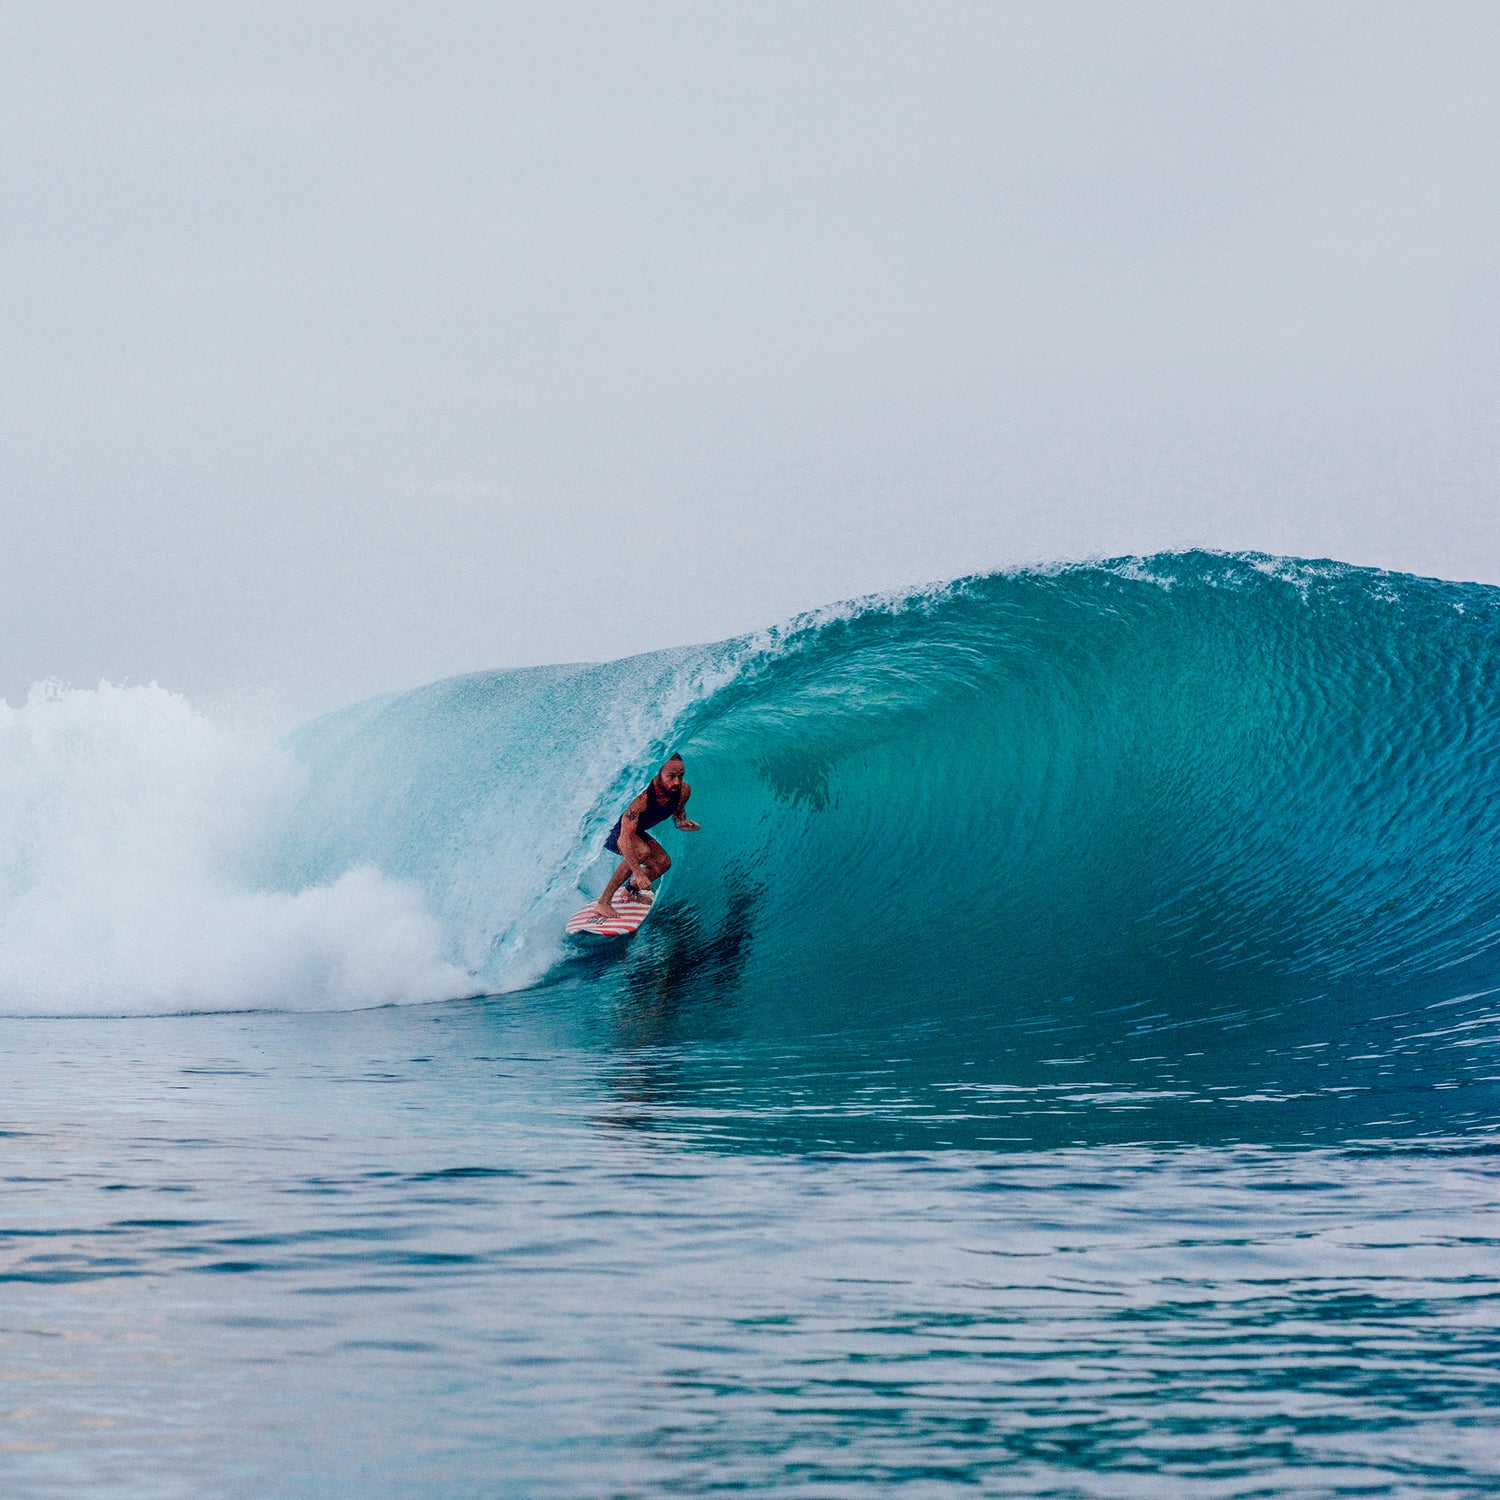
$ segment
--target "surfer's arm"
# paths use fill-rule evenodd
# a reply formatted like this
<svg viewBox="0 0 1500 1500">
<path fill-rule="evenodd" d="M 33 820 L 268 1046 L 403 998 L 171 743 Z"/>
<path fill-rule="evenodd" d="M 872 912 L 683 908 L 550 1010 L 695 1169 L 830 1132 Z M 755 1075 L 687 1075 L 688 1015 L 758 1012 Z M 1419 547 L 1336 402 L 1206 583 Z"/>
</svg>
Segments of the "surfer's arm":
<svg viewBox="0 0 1500 1500">
<path fill-rule="evenodd" d="M 646 797 L 644 792 L 631 803 L 622 817 L 620 835 L 618 841 L 619 849 L 637 882 L 645 881 L 648 889 L 650 883 L 642 865 L 642 858 L 645 852 L 645 844 L 638 831 L 638 820 L 646 805 Z"/>
<path fill-rule="evenodd" d="M 683 831 L 700 831 L 701 825 L 686 816 L 686 809 L 691 790 L 685 781 L 682 787 L 682 793 L 677 811 L 673 817 L 673 823 L 676 828 Z"/>
</svg>

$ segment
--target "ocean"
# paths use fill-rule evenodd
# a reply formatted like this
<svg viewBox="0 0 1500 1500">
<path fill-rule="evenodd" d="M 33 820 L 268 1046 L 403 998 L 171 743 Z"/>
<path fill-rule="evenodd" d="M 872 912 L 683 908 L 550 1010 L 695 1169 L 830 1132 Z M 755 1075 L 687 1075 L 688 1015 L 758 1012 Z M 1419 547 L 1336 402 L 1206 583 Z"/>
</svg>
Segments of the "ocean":
<svg viewBox="0 0 1500 1500">
<path fill-rule="evenodd" d="M 606 663 L 475 674 L 353 706 L 280 735 L 202 712 L 164 688 L 42 685 L 0 715 L 0 1278 L 0 1485 L 14 1496 L 1487 1495 L 1500 1491 L 1500 590 L 1296 559 L 1191 552 L 994 574 L 832 606 L 746 638 Z M 649 923 L 629 943 L 578 945 L 561 923 L 605 879 L 604 833 L 670 750 L 684 754 L 700 834 L 662 833 L 675 861 Z"/>
</svg>

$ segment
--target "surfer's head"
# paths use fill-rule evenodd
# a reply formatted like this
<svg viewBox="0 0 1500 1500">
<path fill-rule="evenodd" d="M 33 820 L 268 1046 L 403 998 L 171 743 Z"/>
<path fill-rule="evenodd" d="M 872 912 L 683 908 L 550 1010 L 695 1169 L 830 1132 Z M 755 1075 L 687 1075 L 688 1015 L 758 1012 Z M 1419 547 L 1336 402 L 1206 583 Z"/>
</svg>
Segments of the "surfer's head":
<svg viewBox="0 0 1500 1500">
<path fill-rule="evenodd" d="M 663 764 L 657 775 L 657 781 L 666 791 L 675 791 L 682 784 L 685 773 L 685 764 L 680 754 L 673 753 Z"/>
</svg>

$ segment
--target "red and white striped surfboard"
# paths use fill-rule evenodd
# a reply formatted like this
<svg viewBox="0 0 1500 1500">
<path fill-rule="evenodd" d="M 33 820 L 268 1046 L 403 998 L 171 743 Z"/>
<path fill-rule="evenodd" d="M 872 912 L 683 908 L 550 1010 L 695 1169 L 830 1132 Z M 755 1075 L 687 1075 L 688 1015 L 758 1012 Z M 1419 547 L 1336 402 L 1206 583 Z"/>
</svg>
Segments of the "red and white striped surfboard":
<svg viewBox="0 0 1500 1500">
<path fill-rule="evenodd" d="M 622 886 L 614 895 L 612 904 L 617 916 L 610 918 L 602 917 L 593 903 L 581 909 L 567 921 L 565 930 L 568 934 L 607 937 L 618 937 L 634 934 L 651 910 L 655 892 L 640 897 L 628 898 Z"/>
</svg>

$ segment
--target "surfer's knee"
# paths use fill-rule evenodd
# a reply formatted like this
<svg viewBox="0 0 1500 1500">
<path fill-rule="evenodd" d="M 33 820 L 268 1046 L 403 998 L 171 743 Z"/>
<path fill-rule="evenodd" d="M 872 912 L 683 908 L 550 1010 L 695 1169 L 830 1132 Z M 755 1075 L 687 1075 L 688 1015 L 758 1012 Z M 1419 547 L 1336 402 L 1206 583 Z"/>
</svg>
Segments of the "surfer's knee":
<svg viewBox="0 0 1500 1500">
<path fill-rule="evenodd" d="M 670 868 L 672 861 L 669 854 L 664 850 L 657 855 L 655 862 L 656 868 L 652 878 L 656 878 L 665 873 Z"/>
</svg>

